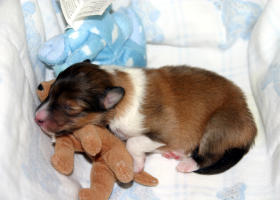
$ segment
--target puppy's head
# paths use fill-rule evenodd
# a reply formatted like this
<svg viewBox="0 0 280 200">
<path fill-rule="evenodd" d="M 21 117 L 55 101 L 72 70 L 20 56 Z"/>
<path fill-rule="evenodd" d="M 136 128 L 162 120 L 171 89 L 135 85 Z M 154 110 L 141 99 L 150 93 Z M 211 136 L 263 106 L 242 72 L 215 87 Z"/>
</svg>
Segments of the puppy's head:
<svg viewBox="0 0 280 200">
<path fill-rule="evenodd" d="M 71 66 L 64 71 L 60 73 L 56 80 L 52 85 L 47 99 L 41 103 L 37 109 L 35 119 L 36 123 L 40 126 L 42 130 L 51 135 L 59 135 L 65 133 L 70 133 L 77 129 L 82 127 L 87 124 L 105 125 L 106 114 L 120 102 L 124 95 L 124 89 L 120 87 L 113 87 L 112 78 L 110 74 L 101 69 L 97 66 L 86 62 L 82 62 Z"/>
</svg>

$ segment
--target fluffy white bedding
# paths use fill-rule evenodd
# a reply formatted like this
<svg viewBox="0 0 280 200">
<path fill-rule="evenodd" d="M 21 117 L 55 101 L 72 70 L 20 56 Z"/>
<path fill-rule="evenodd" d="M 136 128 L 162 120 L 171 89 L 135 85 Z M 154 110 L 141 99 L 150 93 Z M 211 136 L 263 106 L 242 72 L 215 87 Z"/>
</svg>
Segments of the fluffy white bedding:
<svg viewBox="0 0 280 200">
<path fill-rule="evenodd" d="M 151 199 L 182 200 L 186 199 L 221 200 L 273 200 L 280 199 L 280 134 L 280 63 L 280 1 L 276 0 L 153 0 L 119 0 L 114 3 L 118 6 L 130 3 L 142 18 L 145 28 L 148 43 L 147 54 L 149 67 L 158 67 L 164 65 L 185 64 L 202 67 L 215 71 L 231 79 L 244 90 L 258 126 L 258 136 L 254 147 L 235 167 L 220 175 L 205 176 L 194 174 L 181 174 L 176 172 L 175 167 L 177 161 L 165 159 L 159 155 L 153 155 L 148 157 L 145 169 L 158 178 L 160 183 L 157 187 L 151 188 L 134 183 L 131 188 L 123 188 L 116 184 L 110 199 L 124 199 L 142 200 Z M 10 200 L 19 199 L 37 200 L 76 199 L 80 186 L 88 186 L 91 164 L 86 161 L 83 156 L 76 156 L 74 173 L 70 176 L 62 176 L 51 167 L 50 160 L 53 149 L 49 138 L 42 133 L 33 121 L 35 108 L 39 103 L 35 93 L 37 84 L 41 81 L 52 77 L 52 72 L 39 62 L 36 56 L 38 48 L 42 42 L 55 35 L 63 32 L 64 24 L 60 9 L 55 0 L 11 0 L 0 2 L 0 90 L 1 94 L 0 131 L 1 144 L 0 149 L 0 186 L 1 190 L 0 199 Z"/>
</svg>

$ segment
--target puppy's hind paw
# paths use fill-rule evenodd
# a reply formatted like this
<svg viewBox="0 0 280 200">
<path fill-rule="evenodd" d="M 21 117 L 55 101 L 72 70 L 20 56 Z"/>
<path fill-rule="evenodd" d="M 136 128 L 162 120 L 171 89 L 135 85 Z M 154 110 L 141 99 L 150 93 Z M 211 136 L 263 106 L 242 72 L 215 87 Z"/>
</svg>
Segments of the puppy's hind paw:
<svg viewBox="0 0 280 200">
<path fill-rule="evenodd" d="M 179 162 L 179 163 L 176 168 L 178 172 L 187 173 L 189 173 L 195 171 L 199 169 L 199 167 L 195 161 L 191 158 L 186 158 L 188 159 L 185 159 Z"/>
</svg>

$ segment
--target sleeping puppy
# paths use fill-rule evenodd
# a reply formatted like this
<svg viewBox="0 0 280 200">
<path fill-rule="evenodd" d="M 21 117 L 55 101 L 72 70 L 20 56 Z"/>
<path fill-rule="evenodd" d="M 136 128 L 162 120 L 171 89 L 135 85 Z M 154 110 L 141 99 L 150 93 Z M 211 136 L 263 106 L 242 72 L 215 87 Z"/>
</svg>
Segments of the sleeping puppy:
<svg viewBox="0 0 280 200">
<path fill-rule="evenodd" d="M 257 132 L 255 123 L 246 103 L 245 98 L 240 89 L 228 80 L 212 72 L 197 68 L 183 66 L 171 67 L 164 67 L 157 69 L 144 69 L 130 68 L 102 67 L 85 62 L 73 65 L 59 74 L 52 86 L 48 98 L 37 108 L 35 120 L 40 127 L 48 134 L 57 136 L 69 133 L 88 124 L 92 124 L 109 128 L 113 133 L 126 142 L 127 148 L 134 160 L 134 168 L 136 172 L 143 170 L 146 153 L 158 152 L 169 158 L 174 158 L 178 160 L 177 170 L 181 172 L 196 172 L 202 174 L 215 174 L 225 171 L 234 165 L 247 153 L 253 142 Z"/>
</svg>

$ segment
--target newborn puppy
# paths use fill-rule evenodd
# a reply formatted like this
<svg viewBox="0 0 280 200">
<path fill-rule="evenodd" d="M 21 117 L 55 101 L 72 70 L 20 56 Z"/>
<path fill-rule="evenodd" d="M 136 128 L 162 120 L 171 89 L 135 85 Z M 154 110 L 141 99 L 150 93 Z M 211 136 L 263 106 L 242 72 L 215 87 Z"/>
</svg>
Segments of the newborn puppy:
<svg viewBox="0 0 280 200">
<path fill-rule="evenodd" d="M 254 141 L 256 134 L 256 127 L 241 90 L 230 81 L 214 73 L 202 69 L 183 66 L 171 67 L 164 67 L 157 69 L 148 69 L 105 67 L 101 67 L 85 62 L 73 65 L 59 74 L 52 86 L 48 97 L 37 109 L 35 120 L 40 127 L 47 133 L 51 135 L 59 135 L 71 132 L 88 124 L 92 124 L 107 127 L 122 140 L 126 140 L 127 148 L 134 160 L 135 172 L 143 170 L 146 153 L 157 152 L 161 153 L 168 158 L 174 158 L 180 160 L 176 170 L 183 172 L 195 172 L 203 174 L 215 174 L 225 171 L 237 163 L 248 151 Z"/>
</svg>

